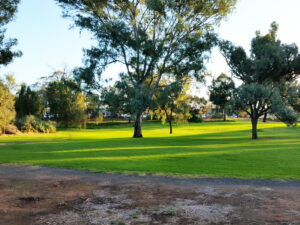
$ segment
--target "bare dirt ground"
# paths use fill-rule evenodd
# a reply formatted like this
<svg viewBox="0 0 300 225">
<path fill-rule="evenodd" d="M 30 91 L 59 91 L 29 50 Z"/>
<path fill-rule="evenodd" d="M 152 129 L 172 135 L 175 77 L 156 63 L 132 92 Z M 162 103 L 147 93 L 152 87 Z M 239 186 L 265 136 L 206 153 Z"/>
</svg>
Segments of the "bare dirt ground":
<svg viewBox="0 0 300 225">
<path fill-rule="evenodd" d="M 246 224 L 300 224 L 300 181 L 245 180 L 226 178 L 208 178 L 184 179 L 165 177 L 160 177 L 98 173 L 41 167 L 2 165 L 0 169 L 0 225 L 94 225 L 99 224 L 103 225 L 146 224 Z"/>
</svg>

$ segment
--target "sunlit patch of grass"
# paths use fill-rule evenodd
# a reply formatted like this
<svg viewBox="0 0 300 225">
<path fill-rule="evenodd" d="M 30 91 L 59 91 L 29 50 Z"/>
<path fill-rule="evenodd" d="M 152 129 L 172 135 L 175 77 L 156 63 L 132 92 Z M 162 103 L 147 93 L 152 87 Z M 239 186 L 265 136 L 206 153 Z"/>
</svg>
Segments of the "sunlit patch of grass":
<svg viewBox="0 0 300 225">
<path fill-rule="evenodd" d="M 158 123 L 145 123 L 143 129 L 144 139 L 135 139 L 131 138 L 133 130 L 132 125 L 126 125 L 106 127 L 102 129 L 95 129 L 81 130 L 75 129 L 61 130 L 55 134 L 39 135 L 41 134 L 0 137 L 0 163 L 16 163 L 88 170 L 102 172 L 125 172 L 186 175 L 191 176 L 214 176 L 250 178 L 265 178 L 300 179 L 300 129 L 296 127 L 287 128 L 283 123 L 259 123 L 260 139 L 255 141 L 251 140 L 251 125 L 249 121 L 237 121 L 235 122 L 214 122 L 198 124 L 186 124 L 175 127 L 173 136 L 169 134 L 167 125 L 162 125 Z"/>
</svg>

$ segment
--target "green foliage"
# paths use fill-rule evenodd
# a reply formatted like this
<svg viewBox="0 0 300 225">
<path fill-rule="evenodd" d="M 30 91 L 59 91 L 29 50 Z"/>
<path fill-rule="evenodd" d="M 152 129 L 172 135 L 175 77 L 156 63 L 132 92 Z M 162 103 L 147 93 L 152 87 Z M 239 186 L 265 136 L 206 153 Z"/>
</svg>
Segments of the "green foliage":
<svg viewBox="0 0 300 225">
<path fill-rule="evenodd" d="M 13 52 L 11 48 L 17 44 L 17 40 L 15 39 L 11 39 L 5 40 L 5 34 L 6 30 L 3 27 L 8 23 L 12 21 L 17 10 L 17 7 L 20 1 L 21 0 L 1 0 L 0 3 L 0 66 L 9 64 L 13 59 L 14 57 L 18 57 L 22 55 L 22 53 L 20 52 Z"/>
<path fill-rule="evenodd" d="M 99 95 L 92 93 L 87 93 L 85 96 L 86 108 L 86 112 L 88 116 L 89 119 L 95 119 L 97 120 L 100 115 L 100 99 Z"/>
<path fill-rule="evenodd" d="M 288 100 L 290 99 L 285 99 L 281 97 L 280 92 L 279 90 L 275 90 L 272 97 L 271 102 L 272 100 L 271 108 L 271 112 L 273 112 L 279 120 L 285 123 L 289 126 L 294 125 L 296 125 L 299 116 L 292 108 L 289 101 Z M 290 95 L 292 95 L 291 92 Z"/>
<path fill-rule="evenodd" d="M 109 87 L 104 89 L 103 90 L 101 96 L 103 105 L 107 107 L 107 111 L 111 113 L 111 117 L 113 118 L 117 118 L 119 113 L 121 112 L 122 104 L 122 97 L 123 97 L 118 90 L 114 87 Z"/>
<path fill-rule="evenodd" d="M 16 124 L 19 130 L 25 133 L 54 133 L 56 132 L 56 128 L 52 121 L 44 121 L 32 115 L 30 115 L 22 118 L 20 118 L 16 120 Z"/>
<path fill-rule="evenodd" d="M 133 101 L 136 118 L 135 132 L 138 137 L 142 137 L 141 130 L 141 117 L 144 111 L 150 106 L 152 97 L 163 78 L 171 74 L 179 78 L 183 76 L 195 77 L 199 80 L 203 79 L 202 71 L 209 52 L 216 42 L 216 37 L 213 33 L 212 27 L 226 16 L 231 11 L 237 0 L 220 0 L 214 1 L 208 0 L 200 1 L 196 0 L 188 1 L 158 0 L 136 1 L 131 0 L 127 1 L 119 0 L 106 1 L 98 0 L 56 0 L 65 10 L 65 16 L 72 17 L 76 25 L 91 32 L 98 44 L 85 52 L 85 68 L 79 68 L 75 71 L 76 79 L 84 81 L 89 85 L 99 89 L 99 82 L 102 73 L 108 65 L 118 62 L 124 64 L 127 70 L 128 81 L 135 91 Z"/>
<path fill-rule="evenodd" d="M 232 102 L 232 105 L 235 110 L 245 110 L 251 116 L 255 116 L 258 118 L 264 114 L 264 113 L 269 111 L 274 114 L 282 121 L 290 125 L 291 125 L 297 121 L 297 116 L 292 109 L 288 106 L 288 102 L 282 99 L 279 88 L 272 88 L 272 87 L 260 84 L 252 84 L 248 85 L 244 85 L 240 86 L 234 94 Z"/>
<path fill-rule="evenodd" d="M 188 104 L 189 99 L 189 95 L 186 93 L 189 88 L 189 81 L 186 79 L 183 80 L 179 80 L 171 82 L 166 81 L 162 81 L 162 86 L 158 88 L 154 96 L 155 109 L 154 112 L 157 118 L 162 120 L 162 122 L 168 121 L 170 128 L 170 133 L 172 133 L 172 123 L 174 119 L 177 124 L 182 123 L 186 123 L 191 116 L 190 113 L 190 108 Z"/>
<path fill-rule="evenodd" d="M 251 55 L 248 57 L 244 49 L 240 47 L 236 47 L 228 41 L 220 41 L 220 49 L 232 71 L 233 75 L 243 81 L 243 84 L 235 93 L 232 101 L 233 109 L 245 111 L 251 117 L 253 129 L 252 138 L 257 140 L 257 134 L 256 129 L 258 118 L 265 113 L 272 112 L 281 120 L 290 125 L 297 121 L 297 116 L 293 111 L 291 107 L 294 98 L 293 89 L 290 84 L 300 75 L 300 55 L 295 44 L 289 45 L 283 44 L 276 38 L 278 27 L 277 23 L 272 23 L 269 33 L 264 36 L 257 32 L 256 37 L 252 39 L 251 46 Z"/>
<path fill-rule="evenodd" d="M 297 83 L 295 86 L 294 93 L 296 94 L 295 99 L 295 100 L 292 104 L 293 109 L 299 113 L 300 113 L 300 87 Z"/>
<path fill-rule="evenodd" d="M 222 74 L 212 81 L 212 85 L 210 87 L 210 101 L 214 102 L 212 103 L 214 104 L 221 107 L 222 108 L 226 107 L 225 106 L 229 101 L 233 91 L 235 87 L 235 85 L 232 79 L 225 74 Z"/>
<path fill-rule="evenodd" d="M 108 111 L 112 113 L 112 117 L 117 117 L 118 113 L 128 114 L 132 115 L 135 111 L 135 108 L 139 106 L 135 105 L 138 104 L 140 100 L 137 100 L 138 96 L 135 95 L 136 93 L 134 89 L 130 84 L 130 82 L 128 82 L 129 77 L 124 74 L 120 74 L 121 80 L 116 82 L 114 86 L 112 87 L 104 88 L 101 96 L 103 105 L 106 106 Z"/>
<path fill-rule="evenodd" d="M 211 118 L 214 119 L 220 119 L 224 117 L 224 114 L 218 113 L 219 112 L 214 112 L 213 114 L 212 112 Z"/>
<path fill-rule="evenodd" d="M 2 134 L 6 126 L 14 121 L 16 115 L 14 106 L 15 102 L 14 96 L 10 93 L 8 86 L 6 85 L 0 80 L 0 134 Z"/>
<path fill-rule="evenodd" d="M 48 106 L 50 109 L 50 115 L 55 121 L 62 123 L 66 127 L 73 125 L 80 127 L 85 124 L 86 118 L 85 112 L 86 108 L 85 99 L 84 95 L 80 91 L 78 86 L 73 80 L 69 79 L 61 78 L 63 79 L 57 81 L 53 81 L 48 84 L 46 88 L 46 95 Z"/>
<path fill-rule="evenodd" d="M 235 85 L 233 80 L 225 74 L 222 74 L 212 81 L 212 84 L 209 89 L 210 93 L 210 95 L 209 97 L 211 102 L 215 105 L 220 107 L 224 112 L 224 120 L 226 120 L 226 114 L 225 109 L 235 88 Z"/>
<path fill-rule="evenodd" d="M 190 108 L 190 112 L 191 118 L 190 117 L 188 121 L 191 122 L 203 122 L 203 121 L 202 117 L 200 117 L 201 115 L 209 113 L 208 112 L 208 106 L 207 101 L 205 98 L 201 98 L 197 96 L 189 96 L 188 103 L 188 104 Z"/>
<path fill-rule="evenodd" d="M 274 22 L 271 26 L 269 33 L 263 36 L 258 32 L 256 33 L 256 37 L 252 39 L 251 46 L 251 54 L 249 58 L 242 47 L 237 47 L 228 41 L 220 41 L 219 44 L 221 51 L 228 63 L 234 76 L 246 83 L 266 83 L 280 82 L 281 80 L 292 81 L 300 74 L 300 56 L 298 48 L 295 44 L 284 44 L 279 40 L 277 38 L 278 25 Z"/>
<path fill-rule="evenodd" d="M 17 114 L 18 119 L 27 115 L 42 116 L 43 102 L 42 98 L 39 96 L 38 92 L 34 91 L 32 91 L 30 87 L 23 84 L 20 90 L 17 94 L 15 103 L 15 107 Z"/>
<path fill-rule="evenodd" d="M 191 118 L 188 119 L 188 122 L 202 123 L 203 122 L 203 118 L 202 118 L 196 115 L 199 115 L 197 112 L 193 111 L 189 113 L 191 114 Z"/>
</svg>

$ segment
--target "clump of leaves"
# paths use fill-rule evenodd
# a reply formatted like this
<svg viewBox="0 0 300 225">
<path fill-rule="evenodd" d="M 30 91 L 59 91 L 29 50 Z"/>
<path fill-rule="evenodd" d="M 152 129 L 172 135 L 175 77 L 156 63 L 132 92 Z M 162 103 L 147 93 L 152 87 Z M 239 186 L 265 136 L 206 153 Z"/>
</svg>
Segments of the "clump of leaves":
<svg viewBox="0 0 300 225">
<path fill-rule="evenodd" d="M 27 133 L 54 133 L 56 132 L 56 128 L 53 122 L 49 121 L 44 121 L 34 116 L 30 115 L 19 119 L 16 121 L 16 125 L 20 131 Z"/>
</svg>

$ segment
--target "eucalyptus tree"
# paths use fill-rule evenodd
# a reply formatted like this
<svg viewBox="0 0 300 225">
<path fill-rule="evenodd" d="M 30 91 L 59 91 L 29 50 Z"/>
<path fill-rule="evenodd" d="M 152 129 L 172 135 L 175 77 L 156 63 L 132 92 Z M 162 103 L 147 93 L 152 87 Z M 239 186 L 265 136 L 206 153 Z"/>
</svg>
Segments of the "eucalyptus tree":
<svg viewBox="0 0 300 225">
<path fill-rule="evenodd" d="M 85 51 L 85 67 L 76 69 L 77 77 L 84 80 L 86 84 L 99 88 L 99 82 L 102 73 L 109 64 L 119 63 L 123 64 L 131 84 L 135 91 L 133 101 L 135 105 L 135 120 L 134 138 L 142 137 L 141 121 L 143 113 L 151 102 L 152 97 L 164 76 L 171 74 L 177 76 L 193 76 L 200 80 L 204 77 L 201 72 L 204 68 L 204 62 L 208 57 L 208 52 L 215 43 L 216 38 L 212 31 L 212 27 L 223 19 L 234 7 L 236 0 L 143 0 L 56 0 L 64 9 L 64 16 L 73 18 L 77 26 L 90 32 L 98 43 L 90 49 Z"/>
<path fill-rule="evenodd" d="M 0 68 L 7 65 L 12 61 L 14 57 L 18 57 L 23 54 L 19 51 L 13 51 L 12 49 L 17 43 L 17 39 L 6 39 L 5 36 L 6 29 L 5 28 L 6 25 L 13 20 L 16 13 L 18 4 L 19 4 L 20 0 L 1 0 L 0 3 Z M 11 93 L 10 86 L 10 81 L 11 77 L 7 76 L 7 84 L 0 80 L 0 133 L 4 131 L 5 127 L 15 119 L 15 112 L 14 105 L 15 101 L 14 97 Z"/>
<path fill-rule="evenodd" d="M 5 133 L 5 127 L 14 121 L 16 113 L 15 110 L 14 106 L 15 100 L 14 95 L 10 93 L 9 86 L 5 82 L 0 79 L 0 134 Z"/>
<path fill-rule="evenodd" d="M 17 40 L 15 39 L 5 39 L 5 35 L 6 29 L 3 27 L 13 20 L 16 13 L 18 4 L 19 4 L 20 0 L 1 0 L 0 3 L 0 66 L 9 64 L 13 59 L 14 57 L 18 57 L 22 55 L 23 54 L 19 51 L 13 51 L 12 48 L 17 44 Z"/>
<path fill-rule="evenodd" d="M 223 117 L 225 122 L 226 120 L 226 107 L 235 88 L 235 84 L 233 80 L 225 74 L 221 73 L 217 78 L 212 81 L 212 84 L 209 89 L 210 93 L 209 97 L 211 102 L 216 105 L 220 107 L 223 111 Z"/>
<path fill-rule="evenodd" d="M 300 75 L 300 55 L 297 46 L 294 44 L 287 45 L 282 43 L 277 37 L 278 26 L 274 21 L 268 34 L 262 36 L 260 32 L 256 32 L 256 37 L 252 39 L 251 46 L 251 53 L 249 57 L 243 47 L 237 47 L 228 41 L 221 41 L 220 46 L 221 52 L 224 56 L 234 76 L 242 81 L 242 85 L 238 87 L 232 99 L 233 108 L 237 110 L 244 110 L 250 116 L 252 123 L 252 139 L 257 139 L 257 124 L 260 117 L 266 113 L 270 112 L 276 115 L 282 121 L 289 125 L 294 124 L 297 120 L 297 115 L 290 106 L 295 102 L 295 88 L 290 85 Z"/>
<path fill-rule="evenodd" d="M 158 87 L 154 95 L 154 108 L 155 108 L 154 112 L 157 118 L 162 120 L 163 124 L 166 120 L 169 124 L 170 132 L 171 135 L 173 132 L 173 121 L 176 121 L 177 124 L 187 122 L 190 117 L 191 117 L 190 112 L 190 108 L 189 103 L 190 97 L 187 92 L 190 87 L 188 80 L 185 79 L 180 81 L 166 82 L 168 81 L 162 81 L 162 85 Z"/>
</svg>

